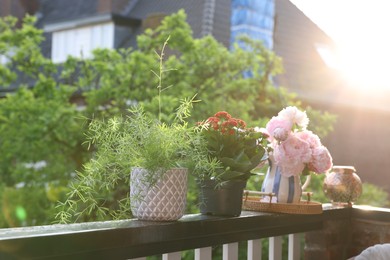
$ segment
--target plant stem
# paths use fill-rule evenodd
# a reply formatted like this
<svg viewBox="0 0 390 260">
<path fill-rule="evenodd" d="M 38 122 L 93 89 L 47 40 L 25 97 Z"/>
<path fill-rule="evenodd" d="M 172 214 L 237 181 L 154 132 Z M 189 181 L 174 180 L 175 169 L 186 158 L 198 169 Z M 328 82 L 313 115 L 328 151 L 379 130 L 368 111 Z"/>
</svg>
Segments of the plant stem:
<svg viewBox="0 0 390 260">
<path fill-rule="evenodd" d="M 163 60 L 165 48 L 168 43 L 170 36 L 168 36 L 168 37 L 164 43 L 160 54 L 159 57 L 160 64 L 159 65 L 159 73 L 158 80 L 159 78 L 158 89 L 158 101 L 159 111 L 158 118 L 160 122 L 161 120 L 161 92 L 163 91 L 162 86 L 162 78 L 164 71 L 163 64 Z"/>
</svg>

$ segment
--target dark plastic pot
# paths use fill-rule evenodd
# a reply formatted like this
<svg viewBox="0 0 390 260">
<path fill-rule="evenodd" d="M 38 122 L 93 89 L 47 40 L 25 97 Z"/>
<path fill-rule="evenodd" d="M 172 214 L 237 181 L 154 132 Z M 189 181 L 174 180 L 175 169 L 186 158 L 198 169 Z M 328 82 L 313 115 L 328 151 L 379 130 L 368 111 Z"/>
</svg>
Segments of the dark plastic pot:
<svg viewBox="0 0 390 260">
<path fill-rule="evenodd" d="M 221 186 L 216 187 L 217 182 L 216 184 L 215 180 L 205 180 L 199 182 L 200 188 L 200 212 L 205 215 L 226 216 L 238 216 L 241 214 L 243 191 L 246 185 L 246 181 L 227 181 Z"/>
</svg>

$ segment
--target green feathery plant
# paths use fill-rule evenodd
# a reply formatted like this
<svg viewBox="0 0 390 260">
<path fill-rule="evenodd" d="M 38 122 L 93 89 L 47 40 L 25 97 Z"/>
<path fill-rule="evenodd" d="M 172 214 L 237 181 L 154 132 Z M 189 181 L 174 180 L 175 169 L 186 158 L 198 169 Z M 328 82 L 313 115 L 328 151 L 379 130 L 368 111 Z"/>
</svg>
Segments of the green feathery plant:
<svg viewBox="0 0 390 260">
<path fill-rule="evenodd" d="M 161 121 L 161 113 L 162 115 L 161 108 L 162 107 L 161 96 L 162 92 L 172 87 L 172 85 L 170 85 L 164 88 L 162 86 L 163 77 L 164 73 L 171 71 L 176 69 L 165 69 L 163 60 L 164 62 L 165 49 L 167 45 L 170 38 L 170 36 L 168 36 L 168 37 L 164 43 L 160 55 L 156 50 L 155 52 L 158 57 L 159 61 L 159 71 L 157 74 L 155 71 L 151 70 L 158 80 L 158 87 L 157 85 L 158 93 L 158 112 L 159 110 L 158 117 L 159 121 Z"/>
<path fill-rule="evenodd" d="M 189 127 L 185 121 L 189 116 L 195 102 L 195 96 L 189 99 L 183 99 L 176 111 L 174 121 L 170 124 L 161 122 L 161 94 L 170 87 L 162 88 L 163 74 L 170 70 L 164 70 L 163 61 L 164 53 L 169 37 L 164 44 L 159 57 L 160 64 L 159 73 L 153 72 L 158 79 L 158 86 L 159 112 L 158 119 L 152 117 L 144 111 L 143 106 L 135 106 L 129 110 L 129 115 L 125 117 L 114 117 L 107 120 L 92 120 L 90 124 L 86 142 L 89 149 L 94 149 L 95 153 L 93 159 L 84 165 L 84 170 L 77 173 L 77 181 L 72 183 L 66 200 L 58 205 L 59 211 L 55 218 L 61 223 L 67 223 L 73 221 L 81 221 L 104 220 L 114 218 L 127 218 L 131 216 L 129 203 L 129 175 L 132 167 L 141 167 L 147 170 L 146 181 L 152 185 L 156 183 L 168 169 L 173 167 L 202 168 L 196 165 L 202 161 L 194 162 L 194 158 L 202 159 L 203 143 L 200 136 L 193 127 Z"/>
</svg>

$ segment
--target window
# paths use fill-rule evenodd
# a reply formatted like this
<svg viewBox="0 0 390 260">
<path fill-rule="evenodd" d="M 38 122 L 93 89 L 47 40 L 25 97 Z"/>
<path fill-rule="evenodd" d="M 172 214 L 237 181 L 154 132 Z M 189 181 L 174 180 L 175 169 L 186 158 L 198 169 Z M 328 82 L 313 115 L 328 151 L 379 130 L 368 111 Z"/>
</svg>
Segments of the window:
<svg viewBox="0 0 390 260">
<path fill-rule="evenodd" d="M 52 45 L 52 58 L 53 62 L 61 63 L 65 61 L 68 55 L 76 57 L 91 58 L 92 56 L 92 51 L 97 48 L 114 48 L 114 25 L 111 21 L 110 23 L 98 24 L 91 26 L 71 29 L 53 32 Z"/>
<path fill-rule="evenodd" d="M 238 41 L 236 39 L 238 35 L 244 34 L 248 36 L 253 39 L 262 40 L 267 48 L 272 49 L 273 47 L 273 34 L 274 26 L 275 4 L 273 0 L 253 0 L 249 1 L 245 0 L 233 0 L 232 3 L 231 26 L 231 46 Z"/>
<path fill-rule="evenodd" d="M 2 54 L 0 54 L 0 63 L 1 65 L 5 65 L 10 62 L 11 62 L 12 57 L 15 55 L 17 48 L 15 47 L 11 47 L 6 50 L 6 53 Z"/>
<path fill-rule="evenodd" d="M 5 65 L 8 61 L 8 58 L 4 55 L 0 55 L 0 63 L 1 65 Z"/>
</svg>

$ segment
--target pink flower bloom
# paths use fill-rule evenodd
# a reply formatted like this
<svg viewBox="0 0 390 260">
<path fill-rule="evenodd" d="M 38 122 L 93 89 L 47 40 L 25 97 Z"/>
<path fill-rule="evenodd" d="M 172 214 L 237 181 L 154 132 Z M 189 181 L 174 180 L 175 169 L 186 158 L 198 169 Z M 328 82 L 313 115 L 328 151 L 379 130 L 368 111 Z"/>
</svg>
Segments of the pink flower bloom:
<svg viewBox="0 0 390 260">
<path fill-rule="evenodd" d="M 313 151 L 312 156 L 312 160 L 308 165 L 309 170 L 313 171 L 317 173 L 324 173 L 331 169 L 332 167 L 332 158 L 328 150 L 325 146 L 320 146 L 312 150 Z"/>
<path fill-rule="evenodd" d="M 296 124 L 302 128 L 305 129 L 307 128 L 309 121 L 309 120 L 305 111 L 304 113 L 294 106 L 290 106 L 283 109 L 283 110 L 278 113 L 278 117 L 280 117 L 292 123 L 292 125 Z"/>
<path fill-rule="evenodd" d="M 276 131 L 280 133 L 283 131 L 288 133 L 291 132 L 292 126 L 293 126 L 291 122 L 291 121 L 283 119 L 279 117 L 272 117 L 270 121 L 267 123 L 266 128 L 266 129 L 270 136 L 269 140 L 272 141 L 274 137 L 275 138 L 279 141 L 283 141 L 282 140 L 278 140 L 277 137 L 273 136 L 275 135 L 275 130 L 278 129 L 280 130 Z"/>
<path fill-rule="evenodd" d="M 281 128 L 276 128 L 274 131 L 273 136 L 276 140 L 281 141 L 285 141 L 288 137 L 290 132 L 285 129 Z"/>
<path fill-rule="evenodd" d="M 266 126 L 266 131 L 270 145 L 273 150 L 273 155 L 275 162 L 281 169 L 281 173 L 287 177 L 300 174 L 306 169 L 319 173 L 328 171 L 332 166 L 332 159 L 330 154 L 326 148 L 322 145 L 319 137 L 312 132 L 306 129 L 309 122 L 306 112 L 300 111 L 297 107 L 289 106 L 280 111 L 276 117 L 272 117 Z"/>
<path fill-rule="evenodd" d="M 305 142 L 309 143 L 311 149 L 315 149 L 315 148 L 320 146 L 322 145 L 319 137 L 313 133 L 314 132 L 307 130 L 303 130 L 305 131 L 295 133 L 296 136 L 302 140 L 307 141 Z"/>
<path fill-rule="evenodd" d="M 281 174 L 286 177 L 297 176 L 302 173 L 306 165 L 301 162 L 297 161 L 293 161 L 293 162 L 282 164 L 277 166 L 281 167 Z"/>
<path fill-rule="evenodd" d="M 273 154 L 276 164 L 281 167 L 282 173 L 284 176 L 289 177 L 295 175 L 299 175 L 304 169 L 306 163 L 310 162 L 312 153 L 310 146 L 306 141 L 302 140 L 294 135 L 295 134 L 291 134 L 286 140 L 282 142 L 274 148 L 274 152 Z"/>
</svg>

